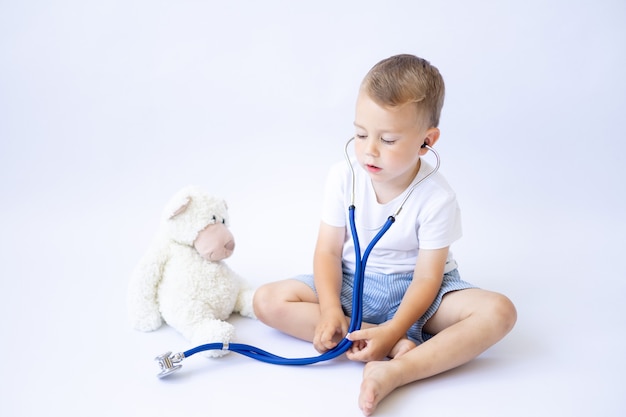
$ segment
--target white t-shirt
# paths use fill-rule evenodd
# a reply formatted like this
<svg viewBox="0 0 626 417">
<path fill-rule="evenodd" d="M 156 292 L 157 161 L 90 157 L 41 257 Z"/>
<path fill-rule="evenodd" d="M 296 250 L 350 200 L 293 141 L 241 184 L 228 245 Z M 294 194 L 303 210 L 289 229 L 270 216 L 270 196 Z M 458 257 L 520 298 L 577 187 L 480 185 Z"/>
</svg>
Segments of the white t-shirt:
<svg viewBox="0 0 626 417">
<path fill-rule="evenodd" d="M 415 188 L 398 215 L 394 223 L 376 245 L 370 254 L 367 264 L 367 272 L 384 274 L 407 273 L 414 271 L 419 249 L 437 249 L 449 246 L 462 236 L 461 217 L 455 193 L 441 174 L 436 173 Z M 355 253 L 349 222 L 348 208 L 351 204 L 352 182 L 350 170 L 345 161 L 333 165 L 328 175 L 322 209 L 322 221 L 328 225 L 347 228 L 343 249 L 343 268 L 355 272 Z M 403 193 L 387 204 L 379 204 L 368 174 L 353 160 L 355 175 L 355 220 L 362 255 L 373 238 L 382 227 L 389 216 L 395 213 L 411 186 Z M 415 183 L 432 171 L 433 167 L 422 160 L 419 172 L 411 185 Z M 444 272 L 448 272 L 458 267 L 450 251 Z"/>
</svg>

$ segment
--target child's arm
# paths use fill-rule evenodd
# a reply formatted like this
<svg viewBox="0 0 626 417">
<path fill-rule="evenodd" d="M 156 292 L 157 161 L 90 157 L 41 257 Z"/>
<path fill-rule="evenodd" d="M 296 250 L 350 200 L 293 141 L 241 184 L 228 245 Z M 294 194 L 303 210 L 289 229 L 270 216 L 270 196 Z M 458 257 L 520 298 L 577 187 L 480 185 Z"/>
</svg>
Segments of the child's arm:
<svg viewBox="0 0 626 417">
<path fill-rule="evenodd" d="M 328 225 L 322 222 L 320 226 L 314 256 L 314 277 L 320 310 L 320 320 L 316 328 L 313 343 L 317 351 L 322 352 L 334 348 L 347 332 L 347 322 L 341 306 L 340 295 L 342 283 L 342 252 L 345 235 L 345 227 L 336 227 Z"/>
<path fill-rule="evenodd" d="M 391 320 L 379 326 L 352 332 L 348 338 L 355 343 L 353 349 L 348 353 L 348 357 L 352 360 L 362 361 L 381 360 L 389 353 L 398 340 L 406 336 L 408 330 L 429 308 L 436 296 L 441 286 L 445 264 L 448 253 L 448 247 L 440 249 L 432 250 L 420 250 L 417 261 L 412 282 L 404 296 L 397 312 Z"/>
</svg>

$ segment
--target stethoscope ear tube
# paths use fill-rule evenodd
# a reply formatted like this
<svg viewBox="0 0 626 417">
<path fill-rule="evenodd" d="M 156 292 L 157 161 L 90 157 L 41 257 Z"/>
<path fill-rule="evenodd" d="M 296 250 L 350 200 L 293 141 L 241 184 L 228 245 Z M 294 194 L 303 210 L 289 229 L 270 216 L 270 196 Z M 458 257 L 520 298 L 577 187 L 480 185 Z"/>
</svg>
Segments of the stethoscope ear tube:
<svg viewBox="0 0 626 417">
<path fill-rule="evenodd" d="M 356 258 L 352 298 L 352 316 L 349 326 L 348 333 L 359 330 L 361 325 L 362 311 L 363 286 L 364 276 L 364 266 L 362 263 L 360 245 L 355 220 L 355 207 L 353 203 L 349 208 L 349 220 Z"/>
<path fill-rule="evenodd" d="M 369 256 L 374 247 L 395 221 L 395 216 L 389 216 L 386 222 L 368 245 L 362 256 L 361 253 L 358 235 L 355 223 L 355 207 L 350 205 L 350 225 L 354 243 L 356 264 L 354 277 L 353 288 L 352 315 L 348 333 L 359 330 L 362 322 L 363 291 L 363 287 L 365 279 L 365 270 Z"/>
</svg>

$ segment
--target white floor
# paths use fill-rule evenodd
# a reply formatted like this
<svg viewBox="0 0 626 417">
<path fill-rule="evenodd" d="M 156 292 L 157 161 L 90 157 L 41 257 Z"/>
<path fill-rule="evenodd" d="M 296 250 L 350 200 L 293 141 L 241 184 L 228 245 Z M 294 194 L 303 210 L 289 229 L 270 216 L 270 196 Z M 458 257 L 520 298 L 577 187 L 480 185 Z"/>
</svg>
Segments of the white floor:
<svg viewBox="0 0 626 417">
<path fill-rule="evenodd" d="M 375 61 L 401 51 L 425 56 L 441 69 L 448 87 L 441 128 L 442 171 L 458 192 L 463 211 L 465 236 L 453 248 L 465 279 L 508 295 L 518 305 L 519 321 L 510 335 L 470 364 L 442 375 L 401 388 L 381 403 L 376 416 L 623 416 L 626 412 L 625 276 L 621 262 L 626 243 L 623 112 L 626 107 L 626 6 L 620 1 L 502 3 L 449 1 L 428 5 L 417 2 L 316 2 L 305 6 L 272 1 L 228 6 L 191 1 L 172 2 L 120 1 L 92 3 L 67 0 L 43 5 L 33 1 L 0 2 L 0 292 L 0 358 L 0 415 L 170 416 L 253 415 L 293 416 L 360 415 L 356 403 L 363 365 L 342 359 L 307 367 L 283 367 L 264 364 L 233 353 L 216 361 L 193 355 L 172 378 L 159 381 L 154 357 L 166 351 L 183 351 L 193 346 L 167 326 L 153 333 L 134 332 L 127 324 L 124 298 L 129 274 L 155 232 L 161 207 L 176 189 L 191 182 L 227 199 L 238 247 L 227 263 L 254 285 L 310 271 L 320 193 L 327 167 L 341 156 L 344 141 L 352 134 L 353 100 L 360 79 Z M 249 319 L 232 316 L 239 340 L 288 357 L 312 356 L 312 348 Z"/>
</svg>

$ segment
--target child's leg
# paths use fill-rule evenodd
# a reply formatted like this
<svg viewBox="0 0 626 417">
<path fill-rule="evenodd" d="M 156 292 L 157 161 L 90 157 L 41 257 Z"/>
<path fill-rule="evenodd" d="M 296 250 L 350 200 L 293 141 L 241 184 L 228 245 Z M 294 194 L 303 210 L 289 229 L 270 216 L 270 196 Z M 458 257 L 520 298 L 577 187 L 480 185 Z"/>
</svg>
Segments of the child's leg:
<svg viewBox="0 0 626 417">
<path fill-rule="evenodd" d="M 265 324 L 292 336 L 304 340 L 312 342 L 315 334 L 315 330 L 320 318 L 319 304 L 316 296 L 309 286 L 298 280 L 290 279 L 263 285 L 255 291 L 253 302 L 254 311 L 257 318 Z M 400 356 L 415 347 L 415 343 L 404 337 L 394 346 L 389 354 L 391 358 Z M 373 327 L 377 325 L 363 322 L 361 328 Z M 346 317 L 346 323 L 350 324 L 350 317 Z"/>
<path fill-rule="evenodd" d="M 424 330 L 436 336 L 387 362 L 371 362 L 366 364 L 359 399 L 359 405 L 365 415 L 370 415 L 380 401 L 397 387 L 438 374 L 468 362 L 504 337 L 512 328 L 516 320 L 516 310 L 509 299 L 499 294 L 479 289 L 469 289 L 448 293 L 443 299 L 438 311 L 425 325 Z"/>
<path fill-rule="evenodd" d="M 257 318 L 267 325 L 297 338 L 309 341 L 313 341 L 316 326 L 320 318 L 320 311 L 317 298 L 313 290 L 303 282 L 293 279 L 289 279 L 263 285 L 256 290 L 253 300 L 254 311 Z"/>
<path fill-rule="evenodd" d="M 263 285 L 255 291 L 253 302 L 254 311 L 257 318 L 265 324 L 292 336 L 304 340 L 312 342 L 315 334 L 315 330 L 320 318 L 320 312 L 317 297 L 309 286 L 299 280 L 289 279 Z M 402 339 L 397 343 L 389 354 L 390 358 L 401 355 L 416 345 L 408 339 Z M 360 327 L 365 328 L 376 326 L 369 323 L 362 323 Z M 350 318 L 346 316 L 346 323 L 350 324 Z"/>
</svg>

